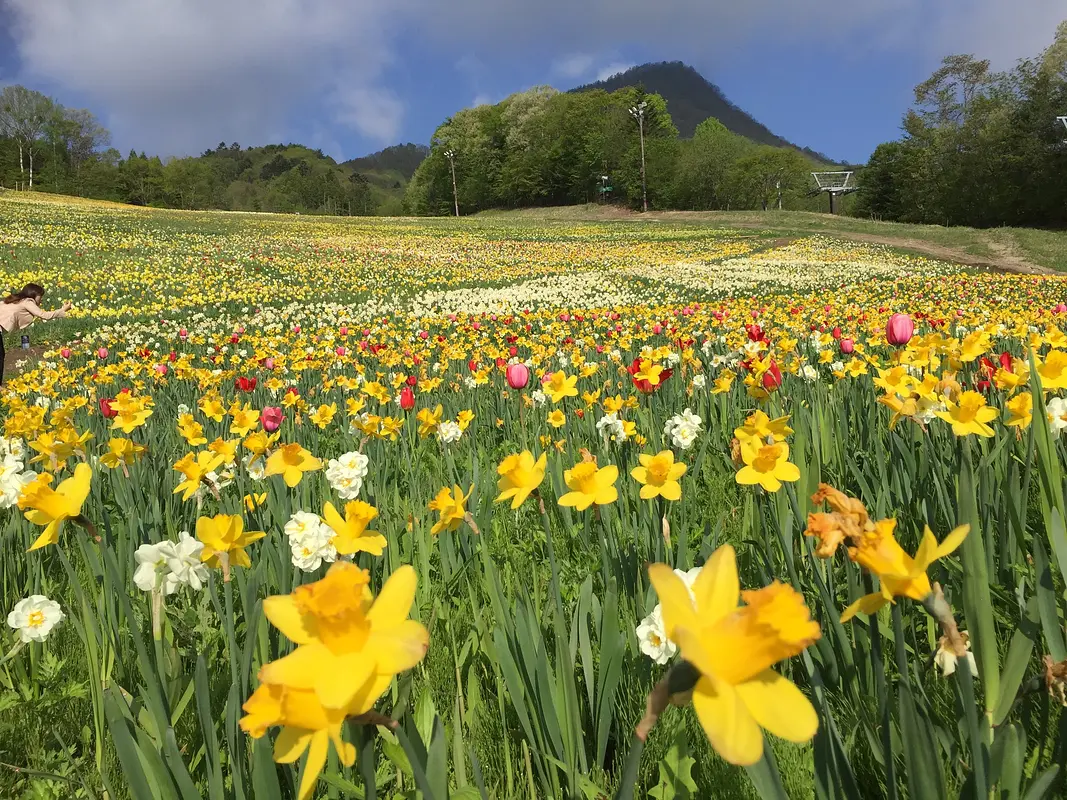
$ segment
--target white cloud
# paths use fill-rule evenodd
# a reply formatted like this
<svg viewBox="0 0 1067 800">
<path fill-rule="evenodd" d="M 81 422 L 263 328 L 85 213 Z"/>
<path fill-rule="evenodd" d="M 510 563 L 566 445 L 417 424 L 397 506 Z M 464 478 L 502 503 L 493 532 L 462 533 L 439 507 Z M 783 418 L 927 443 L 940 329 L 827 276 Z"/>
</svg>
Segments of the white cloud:
<svg viewBox="0 0 1067 800">
<path fill-rule="evenodd" d="M 539 0 L 453 0 L 445 5 L 433 0 L 2 0 L 20 64 L 19 81 L 58 93 L 81 94 L 112 129 L 117 145 L 170 154 L 196 152 L 221 140 L 249 143 L 317 137 L 324 142 L 346 139 L 346 130 L 387 144 L 403 130 L 406 100 L 388 89 L 387 69 L 402 62 L 404 50 L 437 61 L 461 76 L 450 102 L 460 106 L 463 95 L 490 100 L 527 87 L 503 84 L 502 65 L 539 64 L 547 77 L 566 83 L 605 77 L 629 66 L 619 55 L 638 53 L 649 59 L 687 60 L 708 69 L 742 49 L 758 45 L 772 53 L 776 42 L 809 41 L 815 59 L 823 42 L 860 61 L 873 50 L 932 68 L 946 53 L 967 52 L 990 59 L 1000 69 L 1047 46 L 1057 22 L 1067 14 L 1063 0 L 753 0 L 729 3 L 687 0 Z"/>
<path fill-rule="evenodd" d="M 606 65 L 598 70 L 596 76 L 596 81 L 603 81 L 625 71 L 636 65 L 632 62 L 613 62 Z"/>
<path fill-rule="evenodd" d="M 594 64 L 594 57 L 586 53 L 573 53 L 554 60 L 552 67 L 552 73 L 562 78 L 571 80 L 578 79 L 586 75 Z"/>
<path fill-rule="evenodd" d="M 64 89 L 78 91 L 108 109 L 107 119 L 118 142 L 152 142 L 163 154 L 192 152 L 219 139 L 262 142 L 266 132 L 290 132 L 310 129 L 301 120 L 330 118 L 363 134 L 384 141 L 395 133 L 402 110 L 401 102 L 377 86 L 391 55 L 385 43 L 392 25 L 404 11 L 406 0 L 384 12 L 373 0 L 338 3 L 327 0 L 55 0 L 8 0 L 24 80 L 46 80 Z"/>
</svg>

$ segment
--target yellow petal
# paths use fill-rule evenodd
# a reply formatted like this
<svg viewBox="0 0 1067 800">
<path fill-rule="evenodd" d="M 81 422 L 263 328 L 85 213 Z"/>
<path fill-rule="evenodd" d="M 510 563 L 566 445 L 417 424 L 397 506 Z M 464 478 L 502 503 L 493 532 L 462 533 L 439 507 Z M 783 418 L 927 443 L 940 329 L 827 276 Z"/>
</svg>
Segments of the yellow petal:
<svg viewBox="0 0 1067 800">
<path fill-rule="evenodd" d="M 923 537 L 917 550 L 914 559 L 914 568 L 915 572 L 924 572 L 937 557 L 938 544 L 934 535 L 927 525 L 924 529 Z"/>
<path fill-rule="evenodd" d="M 691 597 L 683 582 L 668 565 L 656 563 L 648 567 L 649 578 L 659 597 L 665 632 L 672 641 L 676 641 L 674 629 L 679 627 L 696 630 L 700 624 L 694 609 Z"/>
<path fill-rule="evenodd" d="M 693 705 L 699 720 L 715 750 L 729 763 L 746 766 L 757 763 L 763 755 L 763 738 L 758 724 L 742 701 L 740 696 L 730 684 L 703 676 L 696 685 L 693 697 Z"/>
<path fill-rule="evenodd" d="M 739 580 L 736 563 L 736 553 L 732 545 L 726 544 L 719 547 L 707 561 L 694 582 L 693 590 L 700 616 L 705 625 L 710 625 L 737 609 L 740 596 Z"/>
<path fill-rule="evenodd" d="M 33 551 L 51 544 L 55 544 L 58 540 L 58 533 L 59 521 L 54 521 L 47 526 L 42 533 L 27 550 L 27 552 Z"/>
<path fill-rule="evenodd" d="M 409 565 L 402 565 L 389 577 L 375 601 L 365 616 L 375 630 L 380 630 L 397 626 L 408 617 L 415 596 L 417 577 L 415 570 Z"/>
<path fill-rule="evenodd" d="M 275 741 L 273 759 L 277 763 L 291 763 L 295 761 L 303 754 L 311 740 L 312 733 L 304 729 L 287 726 L 283 728 Z"/>
<path fill-rule="evenodd" d="M 681 491 L 680 484 L 675 480 L 667 480 L 662 486 L 660 490 L 660 494 L 665 500 L 672 501 L 678 501 L 681 497 Z"/>
<path fill-rule="evenodd" d="M 969 533 L 970 529 L 970 525 L 961 525 L 950 532 L 938 546 L 936 551 L 935 560 L 943 557 L 951 553 L 957 549 Z"/>
<path fill-rule="evenodd" d="M 305 764 L 299 792 L 299 800 L 308 800 L 312 795 L 317 781 L 326 761 L 329 738 L 327 731 L 318 731 L 312 736 L 307 760 Z"/>
<path fill-rule="evenodd" d="M 316 636 L 312 628 L 313 620 L 305 617 L 300 613 L 291 595 L 270 596 L 264 600 L 263 609 L 269 621 L 287 637 L 298 645 L 310 643 Z"/>
<path fill-rule="evenodd" d="M 745 706 L 760 726 L 777 736 L 798 743 L 808 742 L 814 735 L 818 727 L 818 717 L 809 699 L 789 680 L 771 669 L 767 669 L 735 688 Z"/>
<path fill-rule="evenodd" d="M 289 655 L 264 665 L 261 671 L 260 678 L 262 682 L 280 684 L 290 688 L 303 689 L 315 689 L 322 675 L 333 671 L 335 659 L 328 649 L 319 642 L 313 642 L 299 647 Z"/>
<path fill-rule="evenodd" d="M 420 622 L 404 619 L 399 624 L 391 626 L 383 630 L 373 630 L 367 642 L 366 651 L 375 657 L 377 673 L 393 675 L 413 667 L 422 660 L 428 650 L 429 638 L 427 629 Z"/>
<path fill-rule="evenodd" d="M 840 620 L 843 624 L 858 613 L 863 613 L 867 615 L 875 613 L 889 601 L 880 593 L 872 593 L 862 597 L 849 606 L 842 614 Z"/>
</svg>

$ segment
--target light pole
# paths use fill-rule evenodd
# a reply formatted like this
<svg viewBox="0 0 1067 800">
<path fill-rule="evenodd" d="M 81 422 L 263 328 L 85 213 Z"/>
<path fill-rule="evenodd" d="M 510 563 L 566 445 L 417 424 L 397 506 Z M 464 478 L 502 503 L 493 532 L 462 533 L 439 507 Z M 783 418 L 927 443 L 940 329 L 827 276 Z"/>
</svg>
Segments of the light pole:
<svg viewBox="0 0 1067 800">
<path fill-rule="evenodd" d="M 455 216 L 459 217 L 458 195 L 457 190 L 455 170 L 454 160 L 456 153 L 450 148 L 445 150 L 444 154 L 449 161 L 450 165 L 453 191 Z"/>
<path fill-rule="evenodd" d="M 629 109 L 630 114 L 639 122 L 639 129 L 641 161 L 642 196 L 643 206 L 643 211 L 647 212 L 648 208 L 647 201 L 647 187 L 645 161 L 645 152 L 643 136 L 643 124 L 647 102 L 643 100 L 638 104 Z"/>
</svg>

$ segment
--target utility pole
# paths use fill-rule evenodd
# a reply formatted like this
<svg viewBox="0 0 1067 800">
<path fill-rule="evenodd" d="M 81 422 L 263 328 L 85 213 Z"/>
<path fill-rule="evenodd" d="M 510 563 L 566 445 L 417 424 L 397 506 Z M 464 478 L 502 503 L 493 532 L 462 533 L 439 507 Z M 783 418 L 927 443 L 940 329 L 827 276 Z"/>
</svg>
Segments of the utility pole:
<svg viewBox="0 0 1067 800">
<path fill-rule="evenodd" d="M 780 212 L 782 209 L 782 202 L 781 179 L 776 180 L 777 198 L 777 208 Z"/>
<path fill-rule="evenodd" d="M 643 100 L 638 104 L 629 109 L 630 114 L 639 122 L 639 128 L 641 163 L 642 197 L 644 213 L 648 211 L 647 196 L 647 188 L 645 158 L 645 151 L 643 135 L 643 124 L 647 102 Z"/>
<path fill-rule="evenodd" d="M 445 150 L 444 154 L 448 159 L 450 164 L 454 202 L 455 217 L 459 216 L 458 196 L 454 161 L 455 153 L 450 147 L 449 149 Z"/>
</svg>

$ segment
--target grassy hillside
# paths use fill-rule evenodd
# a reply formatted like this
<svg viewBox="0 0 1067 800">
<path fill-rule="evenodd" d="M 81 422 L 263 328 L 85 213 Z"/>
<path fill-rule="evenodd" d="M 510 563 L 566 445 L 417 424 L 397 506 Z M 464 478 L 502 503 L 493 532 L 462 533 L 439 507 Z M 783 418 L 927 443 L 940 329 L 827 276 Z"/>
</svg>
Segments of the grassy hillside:
<svg viewBox="0 0 1067 800">
<path fill-rule="evenodd" d="M 627 223 L 656 225 L 663 224 L 729 229 L 740 228 L 774 232 L 784 238 L 819 233 L 873 243 L 880 243 L 961 263 L 1031 273 L 1050 271 L 1067 271 L 1067 232 L 1020 228 L 981 229 L 886 222 L 809 212 L 786 211 L 692 212 L 675 211 L 638 214 L 617 207 L 592 205 L 485 212 L 479 216 L 564 222 L 614 220 Z"/>
</svg>

